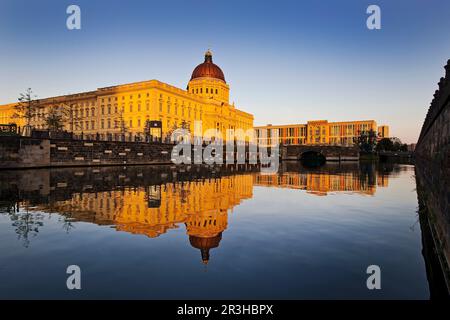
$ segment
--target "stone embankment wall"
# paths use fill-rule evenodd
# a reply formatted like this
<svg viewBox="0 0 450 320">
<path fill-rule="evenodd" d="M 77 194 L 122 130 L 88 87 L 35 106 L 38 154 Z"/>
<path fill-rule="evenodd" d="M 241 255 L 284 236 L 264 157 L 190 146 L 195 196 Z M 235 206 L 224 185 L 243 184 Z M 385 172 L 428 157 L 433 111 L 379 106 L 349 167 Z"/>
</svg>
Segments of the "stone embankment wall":
<svg viewBox="0 0 450 320">
<path fill-rule="evenodd" d="M 416 161 L 416 177 L 419 202 L 419 216 L 427 222 L 431 236 L 429 242 L 433 242 L 433 249 L 434 255 L 441 267 L 443 280 L 439 282 L 445 283 L 448 298 L 450 294 L 450 99 L 450 59 L 445 67 L 446 73 L 440 80 L 438 84 L 439 88 L 435 91 L 434 96 L 424 121 L 414 154 Z"/>
<path fill-rule="evenodd" d="M 93 141 L 71 140 L 59 140 L 35 139 L 16 136 L 18 137 L 0 137 L 0 169 L 11 168 L 61 167 L 62 166 L 90 166 L 107 165 L 140 164 L 167 164 L 171 163 L 171 153 L 173 146 L 172 144 L 159 144 L 128 142 Z"/>
<path fill-rule="evenodd" d="M 171 152 L 174 145 L 168 144 L 158 144 L 131 142 L 93 141 L 71 140 L 50 140 L 50 165 L 53 166 L 107 165 L 130 164 L 167 164 L 171 163 Z"/>
<path fill-rule="evenodd" d="M 42 167 L 50 166 L 50 141 L 48 140 L 25 138 L 10 136 L 6 136 L 4 137 L 0 137 L 0 168 L 21 168 Z"/>
<path fill-rule="evenodd" d="M 445 77 L 442 77 L 438 83 L 439 89 L 435 91 L 433 99 L 429 108 L 416 146 L 415 153 L 416 158 L 433 164 L 442 169 L 444 175 L 450 176 L 450 94 L 450 59 L 445 67 L 446 73 Z"/>
</svg>

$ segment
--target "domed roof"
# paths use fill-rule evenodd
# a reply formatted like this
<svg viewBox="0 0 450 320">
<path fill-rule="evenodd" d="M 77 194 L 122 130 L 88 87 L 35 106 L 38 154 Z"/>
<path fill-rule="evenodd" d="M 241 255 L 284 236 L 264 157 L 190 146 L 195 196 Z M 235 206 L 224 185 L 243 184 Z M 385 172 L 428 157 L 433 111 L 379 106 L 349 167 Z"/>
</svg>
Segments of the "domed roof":
<svg viewBox="0 0 450 320">
<path fill-rule="evenodd" d="M 224 81 L 225 83 L 225 79 L 223 71 L 217 65 L 212 62 L 212 54 L 210 50 L 208 50 L 205 54 L 205 58 L 204 62 L 200 64 L 195 68 L 193 72 L 190 80 L 192 80 L 198 78 L 206 77 L 219 79 Z"/>
<path fill-rule="evenodd" d="M 217 248 L 219 245 L 220 241 L 222 237 L 222 233 L 220 233 L 215 236 L 211 237 L 201 237 L 190 235 L 189 238 L 190 244 L 195 248 L 200 249 L 203 263 L 206 264 L 208 263 L 210 255 L 209 254 L 209 250 L 213 248 Z"/>
</svg>

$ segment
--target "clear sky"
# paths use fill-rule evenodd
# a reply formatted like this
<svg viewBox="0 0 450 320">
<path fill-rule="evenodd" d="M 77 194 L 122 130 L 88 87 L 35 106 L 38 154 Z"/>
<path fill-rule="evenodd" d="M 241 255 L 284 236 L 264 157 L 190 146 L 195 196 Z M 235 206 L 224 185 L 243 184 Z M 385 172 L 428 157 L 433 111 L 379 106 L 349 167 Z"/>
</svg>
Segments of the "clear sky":
<svg viewBox="0 0 450 320">
<path fill-rule="evenodd" d="M 236 106 L 255 115 L 255 125 L 298 123 L 319 119 L 333 121 L 375 119 L 378 124 L 390 124 L 391 134 L 409 143 L 416 141 L 429 104 L 440 77 L 444 75 L 443 67 L 450 57 L 450 0 L 371 1 L 359 0 L 262 1 L 246 0 L 121 1 L 79 0 L 30 1 L 18 0 L 0 0 L 0 104 L 16 101 L 19 93 L 30 87 L 42 98 L 50 96 L 93 90 L 100 87 L 152 79 L 157 79 L 185 89 L 194 66 L 203 61 L 203 55 L 207 48 L 212 48 L 214 60 L 222 69 L 231 88 L 231 99 Z M 381 30 L 368 30 L 366 26 L 366 9 L 371 3 L 381 6 Z M 66 25 L 66 9 L 72 3 L 81 7 L 81 30 L 67 30 Z"/>
</svg>

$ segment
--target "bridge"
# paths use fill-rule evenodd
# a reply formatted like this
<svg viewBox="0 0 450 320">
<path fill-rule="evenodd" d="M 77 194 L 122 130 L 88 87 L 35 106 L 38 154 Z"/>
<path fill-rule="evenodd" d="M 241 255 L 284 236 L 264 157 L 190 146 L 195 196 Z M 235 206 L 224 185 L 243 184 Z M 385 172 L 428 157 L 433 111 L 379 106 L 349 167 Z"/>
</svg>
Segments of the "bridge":
<svg viewBox="0 0 450 320">
<path fill-rule="evenodd" d="M 359 160 L 359 150 L 357 146 L 350 146 L 328 145 L 285 145 L 281 147 L 281 160 L 300 160 L 307 159 L 313 157 L 323 157 L 323 161 L 352 161 Z"/>
</svg>

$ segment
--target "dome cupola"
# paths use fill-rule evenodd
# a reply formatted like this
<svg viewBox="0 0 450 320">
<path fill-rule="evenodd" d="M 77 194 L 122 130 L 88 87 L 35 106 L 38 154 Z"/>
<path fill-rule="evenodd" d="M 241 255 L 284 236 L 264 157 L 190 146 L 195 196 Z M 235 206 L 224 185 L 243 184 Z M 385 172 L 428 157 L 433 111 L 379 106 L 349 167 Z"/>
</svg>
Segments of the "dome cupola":
<svg viewBox="0 0 450 320">
<path fill-rule="evenodd" d="M 220 67 L 213 63 L 212 58 L 212 52 L 209 50 L 207 50 L 204 57 L 204 62 L 200 64 L 193 70 L 192 75 L 190 80 L 191 80 L 199 78 L 213 78 L 221 80 L 225 82 L 226 82 L 225 79 L 224 74 Z"/>
</svg>

